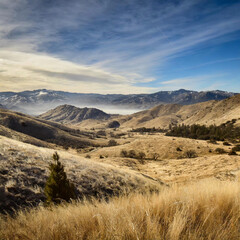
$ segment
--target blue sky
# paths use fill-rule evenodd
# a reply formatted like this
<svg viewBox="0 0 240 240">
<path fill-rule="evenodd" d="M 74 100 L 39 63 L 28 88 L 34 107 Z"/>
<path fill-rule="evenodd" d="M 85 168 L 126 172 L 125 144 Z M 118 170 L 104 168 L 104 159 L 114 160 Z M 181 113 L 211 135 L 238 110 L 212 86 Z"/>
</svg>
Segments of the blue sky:
<svg viewBox="0 0 240 240">
<path fill-rule="evenodd" d="M 217 89 L 236 92 L 240 92 L 240 0 L 221 1 L 201 0 L 188 1 L 126 0 L 117 1 L 113 0 L 11 0 L 0 0 L 0 91 L 18 91 L 42 88 L 77 92 L 112 93 L 147 93 L 165 90 L 176 90 L 181 88 L 202 91 Z"/>
</svg>

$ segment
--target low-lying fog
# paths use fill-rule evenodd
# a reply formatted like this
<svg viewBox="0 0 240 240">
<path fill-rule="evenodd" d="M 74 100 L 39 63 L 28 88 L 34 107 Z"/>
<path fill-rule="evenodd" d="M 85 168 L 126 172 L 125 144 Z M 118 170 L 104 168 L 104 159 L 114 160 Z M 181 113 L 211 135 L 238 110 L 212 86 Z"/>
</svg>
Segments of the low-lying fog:
<svg viewBox="0 0 240 240">
<path fill-rule="evenodd" d="M 49 104 L 43 103 L 45 104 L 26 105 L 22 105 L 14 108 L 13 110 L 17 111 L 34 116 L 37 116 L 48 111 L 57 107 L 58 106 L 65 104 L 73 105 L 73 106 L 81 108 L 87 107 L 88 108 L 96 108 L 105 112 L 109 114 L 113 114 L 126 115 L 141 111 L 142 109 L 131 108 L 122 106 L 106 105 L 100 105 L 86 104 L 82 105 L 74 103 L 47 103 Z"/>
</svg>

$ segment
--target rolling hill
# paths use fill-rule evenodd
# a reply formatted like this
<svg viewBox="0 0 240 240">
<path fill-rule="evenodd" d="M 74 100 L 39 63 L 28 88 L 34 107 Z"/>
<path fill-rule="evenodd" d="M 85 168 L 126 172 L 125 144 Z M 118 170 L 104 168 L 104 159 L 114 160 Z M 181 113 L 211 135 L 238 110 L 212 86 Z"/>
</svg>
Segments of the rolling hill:
<svg viewBox="0 0 240 240">
<path fill-rule="evenodd" d="M 39 116 L 41 118 L 47 120 L 56 121 L 54 122 L 68 123 L 75 124 L 87 119 L 102 120 L 106 120 L 108 119 L 112 116 L 98 109 L 94 108 L 80 108 L 70 105 L 66 105 L 66 104 L 57 107 Z"/>
<path fill-rule="evenodd" d="M 18 209 L 19 207 L 34 206 L 45 200 L 44 191 L 45 183 L 49 173 L 48 167 L 55 149 L 48 149 L 35 146 L 8 138 L 0 136 L 0 187 L 0 194 L 1 198 L 0 205 L 0 214 L 4 211 L 11 211 L 11 208 Z M 117 168 L 109 164 L 99 163 L 62 150 L 58 150 L 61 160 L 70 179 L 76 186 L 77 196 L 79 199 L 95 197 L 108 199 L 111 196 L 116 196 L 122 193 L 159 191 L 163 184 L 146 177 L 136 171 Z"/>
<path fill-rule="evenodd" d="M 60 124 L 55 123 L 48 121 L 36 118 L 30 116 L 4 109 L 0 109 L 0 135 L 6 136 L 11 138 L 41 146 L 53 146 L 50 144 L 55 144 L 61 146 L 66 147 L 70 146 L 74 148 L 82 148 L 82 147 L 94 145 L 94 140 L 90 139 L 91 137 L 91 133 L 83 132 L 69 128 Z"/>
<path fill-rule="evenodd" d="M 182 123 L 190 125 L 193 124 L 204 124 L 209 125 L 214 124 L 219 125 L 233 119 L 237 119 L 237 124 L 239 124 L 240 112 L 240 95 L 235 95 L 235 96 L 219 101 L 209 101 L 201 103 L 190 105 L 168 104 L 163 105 L 159 105 L 153 108 L 130 115 L 122 116 L 116 119 L 121 123 L 122 127 L 132 128 L 141 127 L 156 127 L 167 128 L 171 124 L 180 124 Z"/>
</svg>

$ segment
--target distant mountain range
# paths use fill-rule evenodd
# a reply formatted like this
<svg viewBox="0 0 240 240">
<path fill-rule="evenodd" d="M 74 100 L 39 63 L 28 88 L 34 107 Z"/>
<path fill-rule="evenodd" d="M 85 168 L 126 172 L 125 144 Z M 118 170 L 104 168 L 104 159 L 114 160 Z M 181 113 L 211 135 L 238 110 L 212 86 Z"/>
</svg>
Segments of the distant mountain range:
<svg viewBox="0 0 240 240">
<path fill-rule="evenodd" d="M 102 106 L 109 106 L 130 109 L 137 109 L 141 110 L 150 108 L 160 104 L 176 103 L 179 104 L 186 105 L 213 100 L 222 100 L 236 94 L 236 93 L 221 91 L 218 90 L 214 91 L 202 91 L 200 92 L 181 89 L 176 91 L 162 91 L 151 94 L 131 94 L 127 95 L 119 94 L 108 94 L 104 95 L 100 94 L 95 94 L 73 93 L 68 92 L 39 89 L 40 90 L 17 92 L 0 92 L 0 103 L 5 107 L 9 109 L 36 115 L 42 113 L 59 105 L 70 104 L 81 107 L 88 106 L 102 108 Z"/>
<path fill-rule="evenodd" d="M 70 105 L 65 104 L 57 107 L 39 116 L 42 119 L 54 121 L 62 123 L 70 123 L 75 124 L 80 122 L 84 120 L 92 119 L 97 120 L 106 120 L 108 119 L 112 116 L 98 109 L 94 108 L 80 108 Z"/>
<path fill-rule="evenodd" d="M 123 127 L 127 128 L 146 127 L 150 128 L 153 127 L 168 128 L 169 124 L 185 124 L 189 125 L 196 124 L 207 125 L 214 124 L 219 125 L 228 121 L 235 119 L 236 124 L 240 125 L 240 94 L 218 101 L 214 100 L 190 105 L 170 104 L 161 104 L 147 110 L 140 111 L 136 113 L 128 115 L 110 115 L 98 109 L 92 108 L 79 108 L 69 105 L 61 105 L 39 116 L 39 118 L 66 124 L 76 124 L 82 127 L 92 128 L 99 127 L 107 127 L 110 122 L 117 121 Z"/>
</svg>

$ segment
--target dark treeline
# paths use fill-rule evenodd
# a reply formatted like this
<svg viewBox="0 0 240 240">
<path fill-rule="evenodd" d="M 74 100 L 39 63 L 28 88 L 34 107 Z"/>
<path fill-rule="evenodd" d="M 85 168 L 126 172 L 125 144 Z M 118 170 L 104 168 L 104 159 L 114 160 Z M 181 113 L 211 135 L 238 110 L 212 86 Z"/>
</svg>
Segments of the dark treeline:
<svg viewBox="0 0 240 240">
<path fill-rule="evenodd" d="M 166 136 L 172 136 L 190 138 L 194 139 L 209 140 L 213 140 L 220 141 L 238 139 L 240 138 L 240 128 L 234 126 L 235 121 L 234 119 L 232 120 L 220 125 L 221 126 L 212 125 L 208 126 L 195 124 L 193 125 L 184 125 L 184 124 L 177 126 L 169 126 L 169 130 L 166 134 Z"/>
<path fill-rule="evenodd" d="M 131 132 L 139 132 L 141 133 L 146 132 L 153 133 L 156 132 L 154 133 L 158 132 L 162 132 L 160 133 L 165 132 L 166 132 L 166 130 L 158 128 L 152 127 L 154 128 L 150 128 L 142 127 L 140 128 L 132 129 Z"/>
</svg>

